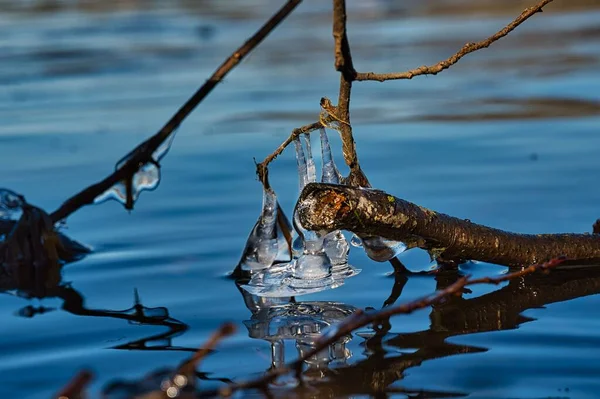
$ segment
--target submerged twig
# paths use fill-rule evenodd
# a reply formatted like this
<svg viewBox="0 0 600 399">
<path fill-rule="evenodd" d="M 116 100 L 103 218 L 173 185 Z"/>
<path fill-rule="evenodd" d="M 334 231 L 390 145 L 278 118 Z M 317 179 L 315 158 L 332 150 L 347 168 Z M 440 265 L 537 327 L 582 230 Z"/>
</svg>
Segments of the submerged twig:
<svg viewBox="0 0 600 399">
<path fill-rule="evenodd" d="M 93 374 L 88 370 L 81 370 L 78 374 L 73 377 L 61 390 L 61 391 L 53 397 L 60 399 L 70 399 L 81 398 L 86 397 L 85 392 L 89 384 L 93 378 Z"/>
<path fill-rule="evenodd" d="M 424 208 L 381 191 L 326 184 L 308 184 L 302 193 L 298 205 L 300 221 L 306 227 L 315 230 L 331 231 L 339 229 L 351 231 L 360 235 L 379 235 L 388 239 L 405 242 L 409 248 L 416 247 L 426 249 L 435 257 L 440 257 L 445 260 L 476 260 L 510 266 L 522 266 L 545 261 L 563 255 L 574 261 L 596 262 L 600 260 L 600 237 L 596 234 L 517 234 L 484 226 Z"/>
<path fill-rule="evenodd" d="M 493 43 L 506 36 L 525 21 L 535 14 L 542 11 L 543 7 L 552 2 L 554 0 L 542 0 L 537 4 L 524 10 L 515 20 L 493 35 L 484 40 L 474 43 L 467 43 L 456 53 L 447 59 L 430 66 L 423 66 L 403 72 L 381 73 L 365 72 L 367 73 L 357 72 L 355 75 L 355 80 L 360 81 L 376 81 L 383 82 L 388 80 L 411 79 L 416 76 L 425 75 L 435 75 L 455 64 L 466 55 L 471 53 L 488 47 Z"/>
<path fill-rule="evenodd" d="M 290 0 L 262 26 L 262 27 L 239 48 L 230 55 L 213 74 L 156 134 L 139 145 L 131 152 L 128 160 L 113 173 L 101 181 L 88 187 L 67 200 L 55 211 L 50 215 L 53 223 L 65 218 L 83 206 L 93 203 L 96 197 L 108 190 L 120 181 L 129 179 L 145 164 L 152 161 L 152 155 L 159 147 L 179 126 L 182 122 L 194 109 L 233 68 L 251 51 L 282 21 L 291 13 L 302 0 Z"/>
</svg>

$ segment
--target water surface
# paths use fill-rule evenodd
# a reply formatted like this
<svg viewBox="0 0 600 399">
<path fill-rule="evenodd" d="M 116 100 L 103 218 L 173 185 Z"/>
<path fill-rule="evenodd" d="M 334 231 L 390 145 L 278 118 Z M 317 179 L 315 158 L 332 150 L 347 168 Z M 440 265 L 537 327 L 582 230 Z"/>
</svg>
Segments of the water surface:
<svg viewBox="0 0 600 399">
<path fill-rule="evenodd" d="M 160 367 L 174 367 L 226 320 L 235 322 L 239 331 L 203 362 L 200 370 L 213 378 L 237 379 L 259 375 L 271 366 L 270 342 L 251 338 L 244 323 L 252 316 L 234 282 L 225 277 L 235 266 L 260 209 L 261 190 L 254 174 L 253 156 L 260 160 L 277 147 L 294 128 L 317 120 L 320 97 L 336 98 L 338 77 L 333 68 L 329 7 L 317 1 L 307 1 L 214 91 L 179 129 L 172 149 L 162 163 L 162 182 L 156 192 L 144 193 L 131 214 L 114 202 L 84 208 L 68 219 L 66 234 L 93 248 L 93 254 L 64 268 L 61 281 L 83 298 L 86 310 L 120 311 L 132 307 L 136 288 L 145 307 L 164 307 L 177 323 L 135 324 L 106 312 L 88 312 L 55 298 L 28 300 L 8 291 L 0 299 L 0 389 L 5 397 L 47 398 L 84 366 L 97 374 L 91 389 L 94 395 L 116 379 L 135 380 Z M 600 62 L 600 10 L 594 2 L 557 2 L 489 49 L 471 55 L 440 75 L 388 83 L 358 82 L 353 89 L 352 116 L 360 160 L 373 185 L 420 205 L 480 223 L 524 233 L 587 232 L 599 215 L 600 80 L 597 73 Z M 276 2 L 181 2 L 170 5 L 107 2 L 104 7 L 60 6 L 45 8 L 30 2 L 2 2 L 0 21 L 0 162 L 2 185 L 24 194 L 30 202 L 52 212 L 70 195 L 110 173 L 116 161 L 145 138 L 153 134 L 214 70 L 216 66 L 273 12 Z M 346 344 L 351 354 L 319 394 L 345 396 L 387 388 L 398 393 L 423 391 L 483 398 L 597 397 L 600 367 L 598 309 L 600 286 L 598 272 L 559 272 L 498 287 L 477 287 L 450 304 L 392 319 L 391 329 L 380 335 L 365 327 Z M 483 2 L 467 13 L 462 1 L 408 2 L 401 7 L 385 0 L 349 5 L 349 34 L 356 67 L 362 71 L 396 71 L 434 63 L 452 54 L 466 42 L 480 40 L 498 30 L 522 10 L 524 2 Z M 394 287 L 389 265 L 371 262 L 360 250 L 351 251 L 351 263 L 364 271 L 338 289 L 297 298 L 302 301 L 337 301 L 356 308 L 381 307 Z M 271 181 L 289 215 L 297 195 L 294 155 L 288 150 L 271 166 Z M 457 275 L 409 278 L 398 301 L 411 300 L 452 282 Z M 430 266 L 427 254 L 409 251 L 401 259 L 419 271 Z M 503 267 L 468 263 L 461 272 L 482 275 L 502 273 Z M 293 340 L 284 349 L 288 360 L 298 356 Z M 336 158 L 341 165 L 340 142 L 332 136 Z M 55 309 L 32 316 L 29 306 Z M 201 381 L 203 387 L 219 386 L 220 381 Z"/>
</svg>

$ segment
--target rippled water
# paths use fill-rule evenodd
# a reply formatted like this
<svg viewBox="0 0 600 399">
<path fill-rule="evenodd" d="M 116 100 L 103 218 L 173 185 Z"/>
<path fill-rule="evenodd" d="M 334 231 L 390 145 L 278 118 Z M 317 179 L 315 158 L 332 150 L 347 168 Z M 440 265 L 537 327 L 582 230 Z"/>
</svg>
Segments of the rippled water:
<svg viewBox="0 0 600 399">
<path fill-rule="evenodd" d="M 242 378 L 260 374 L 271 366 L 271 344 L 248 333 L 253 315 L 233 282 L 225 276 L 236 266 L 248 233 L 260 211 L 261 189 L 255 177 L 253 157 L 260 160 L 278 146 L 294 127 L 316 121 L 321 96 L 336 98 L 338 77 L 333 68 L 329 6 L 315 0 L 306 2 L 215 90 L 180 128 L 171 150 L 162 163 L 162 181 L 157 191 L 143 193 L 133 212 L 128 213 L 116 202 L 86 207 L 68 219 L 67 235 L 94 248 L 91 256 L 65 267 L 61 277 L 69 299 L 28 300 L 8 292 L 0 298 L 0 397 L 47 398 L 84 366 L 95 371 L 94 394 L 116 379 L 136 380 L 161 367 L 178 365 L 226 319 L 238 325 L 238 332 L 205 360 L 200 370 L 211 378 Z M 361 163 L 373 185 L 423 206 L 477 222 L 520 232 L 586 232 L 599 215 L 600 127 L 600 10 L 594 2 L 556 2 L 501 42 L 468 57 L 440 75 L 388 83 L 358 82 L 353 90 L 352 117 Z M 28 201 L 52 212 L 70 195 L 105 176 L 130 149 L 155 132 L 212 72 L 216 66 L 270 15 L 278 2 L 214 2 L 192 5 L 183 2 L 154 8 L 128 2 L 119 7 L 93 11 L 67 7 L 33 12 L 31 2 L 1 2 L 0 26 L 0 164 L 3 186 L 24 194 Z M 480 287 L 447 304 L 406 317 L 395 317 L 387 335 L 364 329 L 346 344 L 351 354 L 319 396 L 370 393 L 387 385 L 398 392 L 446 392 L 481 398 L 595 397 L 600 387 L 599 324 L 595 313 L 599 305 L 600 275 L 594 271 L 564 271 L 496 287 Z M 356 67 L 362 71 L 395 71 L 433 63 L 454 53 L 462 44 L 489 36 L 519 13 L 525 2 L 507 2 L 504 8 L 483 0 L 466 14 L 464 1 L 407 2 L 400 7 L 382 0 L 353 4 L 350 8 L 349 34 Z M 350 308 L 381 307 L 395 286 L 388 264 L 376 264 L 354 248 L 349 259 L 363 272 L 338 289 L 298 298 L 303 301 L 335 301 Z M 271 167 L 271 182 L 289 215 L 298 192 L 293 153 L 287 150 Z M 134 289 L 145 307 L 166 307 L 173 322 L 135 324 L 117 315 L 134 305 Z M 409 278 L 398 301 L 413 299 L 453 281 L 454 276 Z M 410 251 L 401 258 L 413 269 L 425 269 L 430 261 L 425 253 Z M 463 271 L 482 276 L 503 272 L 498 266 L 467 264 Z M 287 341 L 285 359 L 298 356 L 293 341 Z M 32 315 L 29 306 L 55 309 Z M 331 140 L 340 163 L 339 141 Z M 205 388 L 220 382 L 201 381 Z"/>
</svg>

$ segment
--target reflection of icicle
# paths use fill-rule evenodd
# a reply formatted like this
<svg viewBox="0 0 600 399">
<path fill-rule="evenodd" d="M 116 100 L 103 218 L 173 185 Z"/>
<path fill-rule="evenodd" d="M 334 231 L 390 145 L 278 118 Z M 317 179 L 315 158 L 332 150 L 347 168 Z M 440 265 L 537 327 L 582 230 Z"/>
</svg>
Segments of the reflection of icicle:
<svg viewBox="0 0 600 399">
<path fill-rule="evenodd" d="M 263 206 L 261 215 L 253 228 L 249 237 L 240 263 L 243 270 L 252 272 L 268 268 L 272 265 L 276 258 L 278 253 L 278 240 L 277 217 L 278 213 L 277 198 L 274 191 L 270 188 L 263 188 Z"/>
<path fill-rule="evenodd" d="M 95 198 L 93 203 L 100 203 L 110 199 L 113 199 L 125 205 L 126 209 L 133 209 L 133 206 L 142 191 L 151 191 L 158 187 L 160 180 L 160 166 L 159 162 L 169 151 L 175 136 L 175 132 L 166 138 L 152 154 L 150 159 L 140 165 L 137 171 L 131 176 L 129 176 L 118 182 L 109 189 Z M 134 157 L 141 147 L 138 147 L 121 159 L 116 165 L 117 170 L 123 166 Z"/>
<path fill-rule="evenodd" d="M 0 219 L 17 220 L 21 217 L 22 213 L 22 209 L 26 202 L 23 196 L 12 191 L 7 189 L 0 189 Z"/>
</svg>

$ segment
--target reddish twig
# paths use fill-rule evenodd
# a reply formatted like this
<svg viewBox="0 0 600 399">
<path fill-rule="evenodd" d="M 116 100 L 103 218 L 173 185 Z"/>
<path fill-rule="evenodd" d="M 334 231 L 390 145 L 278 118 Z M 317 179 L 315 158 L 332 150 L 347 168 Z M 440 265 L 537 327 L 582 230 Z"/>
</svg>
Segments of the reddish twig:
<svg viewBox="0 0 600 399">
<path fill-rule="evenodd" d="M 82 370 L 69 381 L 62 389 L 59 393 L 54 396 L 55 398 L 60 399 L 65 399 L 85 397 L 85 391 L 87 387 L 93 378 L 93 374 L 87 370 Z"/>
<path fill-rule="evenodd" d="M 368 72 L 364 73 L 358 72 L 355 75 L 355 80 L 360 81 L 376 81 L 383 82 L 388 80 L 411 79 L 416 76 L 425 75 L 435 75 L 455 64 L 466 55 L 471 53 L 488 47 L 493 43 L 506 36 L 525 21 L 535 14 L 542 11 L 543 7 L 552 2 L 554 0 L 542 0 L 537 4 L 524 10 L 519 16 L 504 28 L 488 38 L 479 42 L 466 44 L 456 53 L 447 59 L 430 66 L 422 66 L 405 72 L 383 73 L 378 73 Z"/>
</svg>

